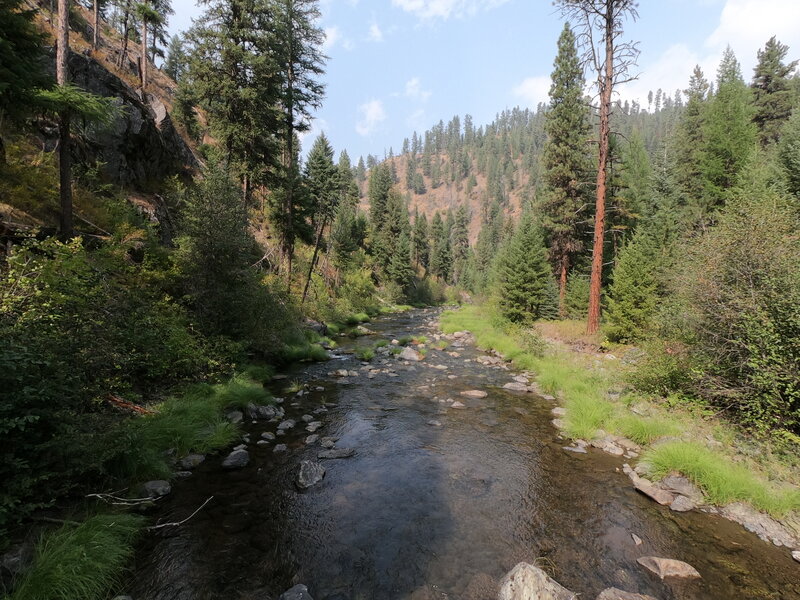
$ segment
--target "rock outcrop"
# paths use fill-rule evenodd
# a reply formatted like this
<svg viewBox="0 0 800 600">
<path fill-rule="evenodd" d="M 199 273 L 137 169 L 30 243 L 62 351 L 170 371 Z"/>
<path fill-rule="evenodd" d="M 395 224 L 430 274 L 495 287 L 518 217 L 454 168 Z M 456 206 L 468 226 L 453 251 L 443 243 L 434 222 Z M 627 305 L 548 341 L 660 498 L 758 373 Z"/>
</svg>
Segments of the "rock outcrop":
<svg viewBox="0 0 800 600">
<path fill-rule="evenodd" d="M 563 587 L 551 578 L 542 570 L 528 563 L 520 562 L 501 581 L 498 600 L 577 600 L 577 595 Z"/>
</svg>

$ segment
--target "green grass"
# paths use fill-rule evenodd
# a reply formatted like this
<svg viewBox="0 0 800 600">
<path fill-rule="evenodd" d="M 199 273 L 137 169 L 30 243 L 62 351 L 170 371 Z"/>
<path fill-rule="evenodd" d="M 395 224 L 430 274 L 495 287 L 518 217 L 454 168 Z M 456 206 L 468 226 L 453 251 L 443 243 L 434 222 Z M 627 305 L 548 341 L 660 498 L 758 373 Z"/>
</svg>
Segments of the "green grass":
<svg viewBox="0 0 800 600">
<path fill-rule="evenodd" d="M 9 600 L 99 600 L 109 597 L 111 590 L 120 583 L 122 574 L 130 564 L 134 550 L 133 543 L 143 524 L 144 517 L 126 514 L 109 515 L 94 515 L 79 525 L 67 525 L 46 535 L 37 546 L 36 554 L 32 567 L 25 573 Z"/>
<path fill-rule="evenodd" d="M 256 382 L 262 383 L 262 384 L 270 382 L 272 377 L 275 375 L 275 369 L 268 365 L 258 365 L 252 364 L 246 366 L 243 371 L 244 375 Z"/>
<path fill-rule="evenodd" d="M 284 393 L 289 394 L 295 394 L 302 390 L 304 387 L 303 383 L 298 379 L 293 379 L 283 390 Z"/>
<path fill-rule="evenodd" d="M 696 483 L 706 494 L 711 502 L 720 505 L 735 501 L 747 501 L 757 508 L 778 517 L 800 509 L 800 489 L 783 489 L 770 485 L 756 476 L 751 469 L 733 462 L 726 457 L 712 451 L 700 444 L 689 442 L 672 442 L 651 448 L 645 453 L 644 460 L 650 467 L 650 475 L 660 478 L 674 471 L 680 472 Z"/>
<path fill-rule="evenodd" d="M 310 361 L 321 362 L 329 360 L 330 357 L 325 349 L 317 343 L 303 343 L 299 344 L 291 344 L 284 347 L 280 353 L 281 360 L 286 363 L 290 363 L 304 361 Z"/>
<path fill-rule="evenodd" d="M 263 385 L 252 380 L 248 377 L 239 375 L 235 377 L 227 383 L 214 386 L 217 402 L 220 409 L 230 408 L 241 409 L 245 408 L 250 404 L 262 405 L 270 402 L 272 398 L 270 394 L 263 388 Z"/>
<path fill-rule="evenodd" d="M 624 414 L 614 418 L 611 426 L 614 431 L 632 440 L 641 445 L 649 444 L 662 437 L 678 435 L 682 430 L 677 423 L 666 419 L 641 417 L 633 414 Z"/>
<path fill-rule="evenodd" d="M 375 356 L 375 352 L 373 348 L 369 347 L 360 347 L 355 350 L 355 355 L 359 360 L 367 362 L 372 360 Z"/>
<path fill-rule="evenodd" d="M 389 345 L 389 341 L 384 339 L 382 339 L 375 342 L 374 347 L 375 349 L 383 347 Z"/>
<path fill-rule="evenodd" d="M 441 351 L 446 349 L 449 345 L 449 342 L 446 340 L 440 340 L 433 345 L 434 348 Z"/>
<path fill-rule="evenodd" d="M 362 323 L 369 322 L 371 317 L 365 313 L 356 313 L 345 318 L 345 325 L 352 327 Z"/>
<path fill-rule="evenodd" d="M 341 332 L 342 328 L 340 324 L 334 323 L 328 323 L 327 326 L 328 333 L 332 335 L 337 335 Z"/>
<path fill-rule="evenodd" d="M 404 336 L 398 339 L 398 341 L 400 346 L 405 346 L 413 342 L 414 339 L 413 336 Z"/>
</svg>

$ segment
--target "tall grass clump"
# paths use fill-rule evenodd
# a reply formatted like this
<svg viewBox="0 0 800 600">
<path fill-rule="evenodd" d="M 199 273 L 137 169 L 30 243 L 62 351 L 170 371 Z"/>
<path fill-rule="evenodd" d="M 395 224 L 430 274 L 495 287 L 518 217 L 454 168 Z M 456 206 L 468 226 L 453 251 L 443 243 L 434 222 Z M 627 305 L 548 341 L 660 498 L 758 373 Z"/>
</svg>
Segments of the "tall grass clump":
<svg viewBox="0 0 800 600">
<path fill-rule="evenodd" d="M 246 366 L 243 371 L 244 375 L 256 382 L 263 383 L 269 383 L 275 374 L 275 369 L 269 365 L 260 365 L 252 364 Z"/>
<path fill-rule="evenodd" d="M 91 517 L 79 525 L 67 525 L 49 534 L 39 543 L 33 564 L 16 587 L 9 600 L 101 600 L 107 597 L 112 588 L 119 583 L 122 574 L 133 556 L 133 543 L 142 526 L 144 518 L 138 515 L 122 514 L 106 514 Z"/>
<path fill-rule="evenodd" d="M 655 477 L 663 477 L 674 471 L 680 472 L 702 488 L 712 503 L 721 505 L 736 501 L 747 501 L 757 508 L 778 517 L 800 509 L 800 489 L 780 489 L 770 485 L 757 477 L 745 466 L 739 465 L 699 444 L 690 442 L 673 442 L 654 447 L 646 452 L 644 459 L 650 466 L 650 473 Z"/>
<path fill-rule="evenodd" d="M 681 432 L 677 423 L 663 419 L 641 417 L 632 415 L 622 415 L 615 418 L 612 423 L 612 428 L 617 432 L 641 445 L 649 444 L 659 438 L 669 436 L 674 436 Z"/>
<path fill-rule="evenodd" d="M 248 377 L 240 375 L 233 378 L 228 382 L 224 384 L 220 384 L 214 387 L 216 403 L 220 409 L 229 408 L 234 408 L 245 409 L 249 404 L 262 405 L 267 403 L 272 400 L 270 395 L 263 387 L 262 383 L 257 383 Z"/>
</svg>

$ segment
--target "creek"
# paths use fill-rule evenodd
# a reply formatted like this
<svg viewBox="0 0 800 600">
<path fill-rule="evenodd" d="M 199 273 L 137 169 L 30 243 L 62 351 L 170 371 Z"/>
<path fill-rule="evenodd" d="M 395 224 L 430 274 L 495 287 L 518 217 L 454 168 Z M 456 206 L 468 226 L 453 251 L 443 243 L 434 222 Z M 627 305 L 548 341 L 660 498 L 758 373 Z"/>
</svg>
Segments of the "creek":
<svg viewBox="0 0 800 600">
<path fill-rule="evenodd" d="M 520 561 L 535 562 L 564 586 L 590 600 L 603 589 L 612 586 L 665 600 L 800 599 L 800 570 L 785 549 L 776 548 L 721 517 L 697 512 L 675 513 L 637 493 L 621 470 L 623 460 L 590 448 L 586 456 L 562 450 L 566 444 L 551 423 L 553 403 L 531 394 L 511 393 L 501 388 L 515 373 L 475 362 L 481 353 L 473 347 L 430 349 L 424 361 L 408 363 L 380 354 L 367 366 L 345 351 L 377 340 L 436 334 L 437 309 L 425 309 L 384 317 L 368 325 L 376 335 L 356 340 L 344 339 L 330 362 L 295 366 L 284 380 L 273 383 L 273 394 L 284 397 L 286 415 L 298 424 L 269 445 L 255 445 L 262 431 L 276 432 L 277 423 L 248 423 L 250 462 L 243 470 L 223 470 L 220 456 L 209 457 L 190 477 L 175 484 L 156 515 L 162 521 L 181 521 L 212 495 L 215 499 L 183 526 L 156 531 L 141 543 L 128 589 L 136 600 L 269 600 L 297 583 L 305 583 L 315 600 L 491 600 L 502 576 Z M 336 438 L 336 448 L 353 448 L 353 457 L 320 461 L 327 471 L 321 483 L 301 492 L 294 483 L 301 460 L 317 460 L 320 442 L 309 443 L 301 416 L 325 406 L 329 412 L 313 415 L 325 424 L 317 434 Z M 657 580 L 635 561 L 647 555 L 678 559 L 693 565 L 703 576 L 698 581 Z M 281 391 L 294 379 L 307 385 L 309 392 L 299 398 Z M 476 389 L 489 392 L 483 399 L 459 397 L 459 392 Z M 343 368 L 359 375 L 339 378 L 328 374 Z M 465 408 L 450 408 L 447 398 L 463 402 Z M 273 452 L 276 442 L 288 444 L 287 452 Z M 369 368 L 382 370 L 368 378 Z M 638 547 L 631 534 L 643 540 Z"/>
</svg>

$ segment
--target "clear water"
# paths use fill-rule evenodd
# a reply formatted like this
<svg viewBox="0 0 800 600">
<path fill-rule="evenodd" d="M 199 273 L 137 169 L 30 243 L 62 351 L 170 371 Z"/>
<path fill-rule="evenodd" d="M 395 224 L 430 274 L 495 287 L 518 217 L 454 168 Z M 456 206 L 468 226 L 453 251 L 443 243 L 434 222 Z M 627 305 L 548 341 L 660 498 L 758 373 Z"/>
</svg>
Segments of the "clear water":
<svg viewBox="0 0 800 600">
<path fill-rule="evenodd" d="M 326 402 L 333 405 L 319 434 L 338 437 L 337 447 L 356 449 L 354 458 L 322 461 L 328 472 L 321 484 L 300 493 L 293 484 L 300 460 L 314 458 L 321 447 L 304 445 L 307 432 L 301 427 L 278 441 L 290 444 L 289 453 L 274 454 L 271 446 L 250 448 L 251 465 L 235 473 L 221 470 L 219 457 L 210 457 L 190 479 L 178 482 L 157 516 L 163 520 L 182 520 L 210 496 L 215 498 L 200 514 L 179 529 L 154 534 L 141 545 L 129 590 L 137 600 L 270 599 L 296 583 L 305 583 L 316 600 L 493 599 L 499 579 L 519 561 L 538 562 L 563 585 L 589 599 L 609 585 L 667 600 L 800 599 L 800 568 L 785 549 L 776 548 L 724 519 L 696 512 L 677 514 L 637 494 L 620 470 L 622 460 L 593 451 L 584 456 L 566 452 L 550 422 L 552 403 L 530 395 L 511 394 L 499 389 L 513 373 L 464 361 L 480 354 L 467 347 L 456 358 L 432 349 L 424 362 L 405 366 L 391 358 L 388 365 L 372 365 L 396 369 L 398 377 L 380 374 L 370 381 L 363 371 L 347 384 L 325 374 L 330 370 L 362 367 L 353 356 L 296 369 L 289 376 L 326 389 L 302 398 L 296 408 L 286 399 L 287 416 L 297 418 Z M 697 582 L 660 582 L 635 562 L 647 554 L 689 561 L 704 577 Z M 392 316 L 370 325 L 383 338 L 431 332 L 435 310 Z M 433 397 L 461 399 L 467 409 L 444 409 Z M 458 398 L 459 391 L 478 388 L 490 393 L 482 400 Z M 275 424 L 246 425 L 254 440 Z M 645 542 L 637 548 L 630 534 L 636 534 Z"/>
</svg>

